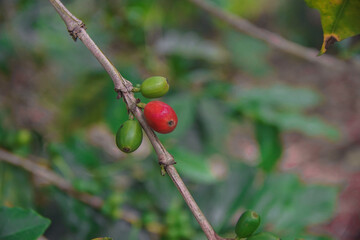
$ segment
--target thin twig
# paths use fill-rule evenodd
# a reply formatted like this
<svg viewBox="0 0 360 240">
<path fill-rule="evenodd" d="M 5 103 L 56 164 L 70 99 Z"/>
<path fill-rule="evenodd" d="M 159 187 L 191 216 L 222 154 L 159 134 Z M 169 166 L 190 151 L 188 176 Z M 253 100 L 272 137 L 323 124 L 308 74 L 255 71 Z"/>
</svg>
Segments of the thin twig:
<svg viewBox="0 0 360 240">
<path fill-rule="evenodd" d="M 101 210 L 104 205 L 104 200 L 99 197 L 77 191 L 70 183 L 59 175 L 55 173 L 47 168 L 35 162 L 25 158 L 20 157 L 9 152 L 3 149 L 0 149 L 0 160 L 9 164 L 16 166 L 25 170 L 37 177 L 56 187 L 60 190 L 91 207 L 97 210 Z M 119 219 L 131 224 L 138 223 L 140 219 L 133 211 L 126 210 L 122 209 L 121 216 Z M 146 230 L 155 234 L 160 234 L 159 230 L 158 232 L 151 229 Z"/>
<path fill-rule="evenodd" d="M 134 115 L 140 123 L 148 137 L 154 148 L 160 164 L 164 166 L 166 171 L 176 186 L 186 202 L 205 234 L 209 240 L 220 240 L 224 239 L 217 235 L 209 223 L 192 197 L 186 186 L 181 179 L 173 165 L 175 162 L 172 156 L 164 147 L 146 121 L 141 110 L 137 107 L 135 98 L 131 90 L 133 88 L 132 84 L 123 77 L 97 46 L 86 32 L 84 24 L 67 10 L 63 4 L 58 0 L 49 0 L 65 23 L 69 32 L 75 41 L 78 37 L 97 59 L 108 73 L 112 79 L 116 90 L 118 93 L 120 92 L 128 108 Z"/>
<path fill-rule="evenodd" d="M 103 201 L 101 198 L 85 193 L 81 193 L 75 190 L 71 184 L 60 176 L 44 167 L 34 162 L 27 159 L 22 158 L 0 148 L 0 160 L 8 163 L 22 168 L 46 181 L 50 184 L 55 186 L 59 189 L 78 199 L 82 202 L 96 209 L 100 209 L 103 205 Z"/>
<path fill-rule="evenodd" d="M 344 70 L 351 66 L 351 64 L 347 64 L 343 61 L 338 59 L 335 57 L 328 55 L 317 56 L 319 51 L 315 49 L 305 47 L 290 41 L 286 39 L 275 33 L 269 31 L 265 29 L 260 28 L 254 25 L 248 21 L 228 12 L 226 12 L 217 7 L 211 5 L 204 0 L 188 0 L 197 6 L 213 16 L 228 24 L 232 27 L 239 32 L 246 34 L 252 37 L 260 40 L 264 42 L 277 49 L 308 61 L 336 70 Z"/>
</svg>

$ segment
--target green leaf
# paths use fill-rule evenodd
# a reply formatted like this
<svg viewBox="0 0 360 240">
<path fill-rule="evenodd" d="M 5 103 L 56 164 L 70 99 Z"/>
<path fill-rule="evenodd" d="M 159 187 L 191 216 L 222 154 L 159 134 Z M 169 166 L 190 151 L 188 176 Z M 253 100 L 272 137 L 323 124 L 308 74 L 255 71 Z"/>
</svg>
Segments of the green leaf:
<svg viewBox="0 0 360 240">
<path fill-rule="evenodd" d="M 261 14 L 268 13 L 277 6 L 277 3 L 271 2 L 264 0 L 259 0 L 255 1 L 251 0 L 244 0 L 240 1 L 236 0 L 210 0 L 219 7 L 222 8 L 227 11 L 240 16 L 244 18 L 250 19 L 254 19 L 254 20 L 261 16 Z"/>
<path fill-rule="evenodd" d="M 101 228 L 103 229 L 97 222 L 99 215 L 96 211 L 83 203 L 64 193 L 60 191 L 56 190 L 52 192 L 52 196 L 55 201 L 56 211 L 57 209 L 58 214 L 57 216 L 61 219 L 66 229 L 71 229 L 71 233 L 70 231 L 64 232 L 64 239 L 90 239 L 99 234 Z"/>
<path fill-rule="evenodd" d="M 207 148 L 212 152 L 216 152 L 223 151 L 225 143 L 224 139 L 228 130 L 228 126 L 225 111 L 226 106 L 222 102 L 218 101 L 209 98 L 201 99 L 198 107 L 198 111 L 200 123 L 201 127 L 200 127 L 204 142 L 206 142 Z"/>
<path fill-rule="evenodd" d="M 329 138 L 335 140 L 339 138 L 339 134 L 338 130 L 331 125 L 325 122 L 321 119 L 316 117 L 309 117 L 296 113 L 282 113 L 278 115 L 275 121 L 282 129 L 287 130 L 292 130 L 299 131 L 310 136 L 324 136 Z"/>
<path fill-rule="evenodd" d="M 4 203 L 12 205 L 26 208 L 30 208 L 33 206 L 34 192 L 34 187 L 31 183 L 29 173 L 25 172 L 24 170 L 8 164 L 6 163 L 0 162 L 0 174 L 1 178 L 0 182 L 7 183 L 5 184 L 1 184 L 0 191 L 0 197 L 1 203 Z M 14 191 L 14 189 L 21 189 L 21 191 Z"/>
<path fill-rule="evenodd" d="M 292 237 L 287 239 L 294 239 L 294 237 L 304 233 L 305 228 L 308 226 L 325 222 L 332 217 L 335 208 L 337 192 L 335 188 L 326 186 L 316 185 L 308 185 L 301 183 L 296 175 L 284 174 L 273 174 L 268 177 L 261 188 L 254 195 L 249 197 L 249 201 L 247 207 L 259 213 L 262 219 L 266 229 L 278 235 Z"/>
<path fill-rule="evenodd" d="M 328 48 L 334 43 L 342 40 L 349 37 L 356 35 L 360 33 L 360 1 L 358 0 L 305 0 L 309 7 L 319 10 L 321 17 L 322 26 L 324 35 L 323 43 L 321 48 L 320 53 L 321 54 L 325 53 Z"/>
<path fill-rule="evenodd" d="M 0 207 L 0 240 L 34 240 L 41 236 L 50 224 L 50 220 L 41 216 L 32 210 L 27 210 L 19 208 Z"/>
<path fill-rule="evenodd" d="M 100 193 L 102 189 L 102 187 L 99 182 L 98 182 L 91 178 L 87 179 L 75 178 L 72 182 L 73 187 L 77 190 L 81 192 L 84 192 L 96 195 Z"/>
<path fill-rule="evenodd" d="M 176 166 L 179 172 L 187 178 L 195 182 L 202 183 L 210 183 L 216 181 L 215 177 L 211 171 L 210 167 L 204 156 L 199 155 L 192 153 L 187 150 L 179 148 L 177 148 L 170 152 L 174 157 L 176 162 L 177 162 Z"/>
<path fill-rule="evenodd" d="M 137 226 L 133 225 L 129 234 L 128 239 L 131 240 L 135 240 L 140 239 L 140 234 L 141 228 L 140 230 Z"/>
<path fill-rule="evenodd" d="M 320 99 L 319 95 L 315 92 L 310 89 L 304 88 L 296 88 L 286 85 L 276 84 L 269 87 L 236 90 L 238 97 L 239 104 L 244 105 L 259 105 L 272 107 L 277 109 L 288 110 L 303 110 L 315 106 L 319 103 Z"/>
<path fill-rule="evenodd" d="M 249 111 L 245 115 L 255 120 L 260 120 L 269 124 L 273 124 L 286 131 L 296 131 L 300 132 L 309 136 L 323 136 L 335 140 L 339 137 L 339 133 L 337 129 L 320 118 L 307 116 L 303 114 L 295 112 L 280 112 L 272 108 L 261 107 L 259 108 L 254 108 Z"/>
<path fill-rule="evenodd" d="M 298 240 L 306 240 L 304 239 L 309 240 L 334 240 L 334 238 L 327 236 L 311 236 L 302 234 L 300 235 L 295 239 Z M 282 240 L 294 240 L 294 237 L 284 237 L 286 238 L 282 238 Z"/>
<path fill-rule="evenodd" d="M 255 131 L 256 139 L 258 143 L 260 152 L 260 161 L 261 159 L 260 166 L 261 168 L 268 172 L 274 168 L 282 153 L 282 146 L 279 128 L 273 125 L 258 121 L 255 121 Z"/>
<path fill-rule="evenodd" d="M 272 71 L 271 67 L 266 60 L 266 56 L 269 51 L 269 47 L 264 43 L 259 40 L 253 38 L 242 34 L 231 31 L 227 32 L 229 33 L 225 33 L 225 43 L 230 55 L 231 61 L 235 66 L 239 68 L 243 71 L 251 74 L 258 77 L 266 75 Z"/>
<path fill-rule="evenodd" d="M 116 192 L 116 191 L 112 193 L 111 193 L 109 197 L 107 197 L 102 207 L 101 211 L 108 216 L 113 218 L 114 219 L 120 219 L 121 217 L 122 211 L 121 213 L 121 208 L 124 201 L 124 197 L 122 193 L 120 192 Z"/>
<path fill-rule="evenodd" d="M 275 85 L 268 88 L 264 88 L 242 89 L 237 91 L 238 95 L 238 99 L 234 107 L 238 111 L 239 111 L 245 116 L 256 121 L 260 121 L 277 126 L 283 130 L 299 131 L 310 136 L 324 136 L 334 140 L 338 138 L 339 136 L 338 130 L 321 119 L 316 117 L 307 116 L 303 111 L 318 104 L 320 99 L 320 97 L 314 92 L 305 88 L 294 88 L 283 85 Z"/>
<path fill-rule="evenodd" d="M 251 191 L 255 174 L 257 170 L 255 167 L 250 167 L 237 161 L 227 161 L 228 167 L 231 170 L 225 178 L 220 180 L 216 185 L 202 186 L 200 190 L 194 191 L 194 197 L 198 202 L 209 219 L 211 219 L 212 224 L 216 231 L 219 232 L 226 229 L 230 220 L 239 208 L 243 207 L 244 200 Z M 233 225 L 231 229 L 233 232 Z"/>
<path fill-rule="evenodd" d="M 99 166 L 100 164 L 99 151 L 95 148 L 90 145 L 85 141 L 81 135 L 75 135 L 66 140 L 66 149 L 73 159 L 73 162 L 77 162 L 89 168 L 95 168 Z"/>
<path fill-rule="evenodd" d="M 80 79 L 71 90 L 66 93 L 66 98 L 61 107 L 62 110 L 58 120 L 60 123 L 62 134 L 67 134 L 75 130 L 86 127 L 95 122 L 102 120 L 106 107 L 106 101 L 98 101 L 109 95 L 110 91 L 108 82 L 105 78 L 103 72 L 93 72 L 91 75 L 89 74 Z M 115 93 L 113 93 L 114 100 L 115 102 Z M 83 94 L 78 94 L 79 92 L 83 92 Z M 86 88 L 86 92 L 82 90 Z"/>
<path fill-rule="evenodd" d="M 174 31 L 169 31 L 159 40 L 155 46 L 158 53 L 165 55 L 174 55 L 181 56 L 187 59 L 200 59 L 211 62 L 216 63 L 220 63 L 226 59 L 226 55 L 222 48 L 221 48 L 212 42 L 202 38 L 198 35 L 194 33 L 182 33 Z"/>
<path fill-rule="evenodd" d="M 165 239 L 193 239 L 192 237 L 194 234 L 194 226 L 191 221 L 192 219 L 188 210 L 187 212 L 182 204 L 182 202 L 177 199 L 172 201 L 170 206 L 169 207 L 166 212 L 165 220 L 167 228 L 165 235 Z"/>
</svg>

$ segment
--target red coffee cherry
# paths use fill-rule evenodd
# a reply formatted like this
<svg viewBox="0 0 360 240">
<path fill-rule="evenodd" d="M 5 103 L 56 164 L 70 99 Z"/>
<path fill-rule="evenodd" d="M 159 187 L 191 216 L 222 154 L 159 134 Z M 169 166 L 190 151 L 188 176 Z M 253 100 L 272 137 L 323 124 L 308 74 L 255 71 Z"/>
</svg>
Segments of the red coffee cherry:
<svg viewBox="0 0 360 240">
<path fill-rule="evenodd" d="M 157 132 L 162 133 L 170 133 L 176 128 L 178 120 L 177 116 L 174 110 L 167 104 L 163 102 L 159 101 L 153 101 L 146 104 L 146 105 L 144 109 L 144 114 L 147 121 L 150 127 Z"/>
</svg>

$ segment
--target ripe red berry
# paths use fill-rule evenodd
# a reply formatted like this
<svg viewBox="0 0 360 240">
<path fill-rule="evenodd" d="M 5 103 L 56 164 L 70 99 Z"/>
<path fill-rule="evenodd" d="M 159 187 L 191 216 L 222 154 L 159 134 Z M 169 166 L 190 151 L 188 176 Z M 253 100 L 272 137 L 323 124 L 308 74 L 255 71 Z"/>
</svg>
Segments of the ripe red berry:
<svg viewBox="0 0 360 240">
<path fill-rule="evenodd" d="M 170 133 L 176 128 L 178 120 L 177 116 L 174 110 L 167 104 L 163 102 L 159 101 L 153 101 L 146 104 L 146 105 L 144 109 L 144 114 L 147 121 L 150 127 L 157 132 L 162 133 Z"/>
</svg>

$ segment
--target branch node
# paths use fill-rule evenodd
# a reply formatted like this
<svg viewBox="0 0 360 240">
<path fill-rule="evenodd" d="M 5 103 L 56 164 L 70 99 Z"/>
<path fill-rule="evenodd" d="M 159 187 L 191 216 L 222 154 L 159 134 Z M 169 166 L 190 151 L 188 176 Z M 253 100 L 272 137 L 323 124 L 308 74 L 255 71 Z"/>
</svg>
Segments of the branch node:
<svg viewBox="0 0 360 240">
<path fill-rule="evenodd" d="M 158 163 L 159 161 L 159 165 L 165 167 L 176 164 L 176 162 L 172 156 L 171 155 L 169 156 L 160 157 Z"/>
<path fill-rule="evenodd" d="M 123 84 L 120 85 L 114 90 L 118 93 L 122 93 L 120 94 L 132 92 L 133 86 L 128 80 L 124 79 L 123 80 Z"/>
<path fill-rule="evenodd" d="M 78 35 L 82 30 L 82 29 L 86 30 L 86 27 L 84 23 L 80 21 L 79 23 L 76 23 L 76 25 L 70 28 L 69 26 L 68 31 L 73 40 L 76 41 L 78 39 Z"/>
<path fill-rule="evenodd" d="M 134 88 L 131 82 L 125 79 L 124 80 L 124 87 L 126 88 L 127 92 L 132 92 L 133 88 Z"/>
<path fill-rule="evenodd" d="M 121 99 L 123 96 L 122 91 L 119 89 L 116 88 L 114 89 L 117 94 L 117 99 Z"/>
</svg>

